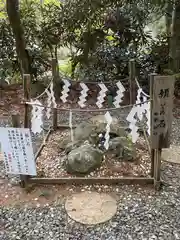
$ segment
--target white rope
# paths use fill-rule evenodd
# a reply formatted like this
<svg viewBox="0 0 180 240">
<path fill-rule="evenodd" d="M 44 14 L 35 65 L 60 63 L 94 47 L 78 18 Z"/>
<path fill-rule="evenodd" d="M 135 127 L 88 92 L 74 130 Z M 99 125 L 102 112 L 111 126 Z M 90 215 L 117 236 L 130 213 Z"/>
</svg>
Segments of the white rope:
<svg viewBox="0 0 180 240">
<path fill-rule="evenodd" d="M 135 81 L 139 89 L 143 89 L 140 87 L 140 85 L 138 81 L 136 77 L 135 80 Z M 147 94 L 142 90 L 141 91 L 141 92 L 144 96 L 145 96 L 149 98 L 151 96 Z"/>
<path fill-rule="evenodd" d="M 142 104 L 147 103 L 151 101 L 151 99 L 147 100 L 147 101 L 136 104 L 127 105 L 118 107 L 119 108 L 108 108 L 96 109 L 98 108 L 94 109 L 79 109 L 63 108 L 58 108 L 57 106 L 57 110 L 69 112 L 71 110 L 73 112 L 99 112 L 114 111 L 120 109 L 129 108 L 135 106 L 141 105 Z M 31 102 L 25 102 L 25 104 L 30 105 L 34 105 L 46 108 L 46 109 L 50 108 L 51 109 L 54 107 L 50 107 L 38 104 Z"/>
<path fill-rule="evenodd" d="M 36 100 L 40 98 L 45 94 L 46 94 L 47 91 L 50 87 L 53 81 L 52 79 L 44 91 L 39 95 L 33 99 L 32 100 L 32 101 Z M 47 76 L 49 75 L 45 74 L 47 78 L 49 77 Z"/>
</svg>

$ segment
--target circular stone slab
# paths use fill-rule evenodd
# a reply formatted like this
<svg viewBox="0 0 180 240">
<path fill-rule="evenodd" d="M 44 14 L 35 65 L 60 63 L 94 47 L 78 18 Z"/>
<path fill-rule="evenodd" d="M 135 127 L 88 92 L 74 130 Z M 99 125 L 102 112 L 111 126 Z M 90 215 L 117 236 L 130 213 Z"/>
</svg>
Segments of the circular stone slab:
<svg viewBox="0 0 180 240">
<path fill-rule="evenodd" d="M 180 164 L 180 147 L 178 146 L 171 145 L 173 146 L 169 146 L 171 147 L 167 149 L 163 149 L 162 152 L 162 160 L 169 162 L 174 163 Z"/>
<path fill-rule="evenodd" d="M 111 219 L 116 213 L 117 209 L 117 205 L 116 200 L 109 195 L 104 193 L 90 192 L 80 192 L 82 193 L 73 194 L 72 196 L 68 197 L 65 204 L 65 208 L 69 217 L 78 222 L 83 223 L 81 224 L 93 225 L 106 222 L 107 221 Z"/>
</svg>

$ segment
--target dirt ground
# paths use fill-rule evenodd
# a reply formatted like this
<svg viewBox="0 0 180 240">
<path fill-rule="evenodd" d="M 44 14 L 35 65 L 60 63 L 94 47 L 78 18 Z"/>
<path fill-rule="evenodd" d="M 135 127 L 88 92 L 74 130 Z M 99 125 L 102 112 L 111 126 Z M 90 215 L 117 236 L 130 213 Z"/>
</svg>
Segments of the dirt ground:
<svg viewBox="0 0 180 240">
<path fill-rule="evenodd" d="M 119 191 L 117 187 L 101 186 L 100 185 L 92 186 L 77 187 L 73 186 L 29 186 L 28 188 L 22 189 L 20 186 L 11 184 L 7 179 L 0 179 L 0 205 L 19 205 L 23 204 L 32 205 L 37 205 L 35 206 L 51 204 L 53 202 L 59 202 L 63 200 L 66 196 L 73 192 L 83 191 L 87 189 L 90 190 L 94 189 L 98 191 L 111 191 L 112 189 L 115 191 Z M 15 112 L 19 112 L 23 118 L 24 107 L 23 103 L 23 92 L 22 85 L 18 85 L 16 84 L 4 90 L 0 89 L 0 118 L 10 118 L 10 115 Z M 50 150 L 53 145 L 57 135 L 51 135 L 51 145 L 47 144 L 38 161 L 38 169 L 41 169 L 47 162 L 51 160 L 52 154 Z M 111 169 L 111 173 L 116 172 L 119 176 L 117 169 L 119 169 L 123 166 L 117 167 L 110 165 L 112 166 L 107 166 Z M 175 102 L 175 107 L 179 107 L 180 105 L 179 103 L 180 101 L 176 99 Z M 149 166 L 144 166 L 146 167 L 145 171 L 149 170 Z M 175 113 L 175 117 L 179 118 L 180 116 Z M 47 152 L 50 154 L 47 156 Z M 43 164 L 43 159 L 45 160 Z"/>
</svg>

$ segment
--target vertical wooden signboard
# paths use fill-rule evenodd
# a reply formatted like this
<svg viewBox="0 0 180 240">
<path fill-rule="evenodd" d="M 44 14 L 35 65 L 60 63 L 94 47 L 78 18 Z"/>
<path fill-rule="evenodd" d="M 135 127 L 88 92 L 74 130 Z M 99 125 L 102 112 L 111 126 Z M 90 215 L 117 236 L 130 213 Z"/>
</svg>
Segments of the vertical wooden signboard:
<svg viewBox="0 0 180 240">
<path fill-rule="evenodd" d="M 152 149 L 156 149 L 169 148 L 170 144 L 170 138 L 172 126 L 172 115 L 173 105 L 174 87 L 174 83 L 175 79 L 174 76 L 158 76 L 158 75 L 154 77 L 153 92 L 153 97 L 152 102 L 153 100 L 152 109 L 152 118 L 151 135 L 152 133 L 151 141 L 151 145 Z"/>
</svg>

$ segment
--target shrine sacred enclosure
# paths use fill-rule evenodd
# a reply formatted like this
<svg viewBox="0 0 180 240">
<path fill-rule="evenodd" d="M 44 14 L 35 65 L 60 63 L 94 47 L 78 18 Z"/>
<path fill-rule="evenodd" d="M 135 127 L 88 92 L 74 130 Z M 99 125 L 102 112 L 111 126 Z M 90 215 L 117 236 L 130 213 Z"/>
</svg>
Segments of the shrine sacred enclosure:
<svg viewBox="0 0 180 240">
<path fill-rule="evenodd" d="M 108 83 L 104 82 L 89 83 L 85 82 L 79 84 L 81 90 L 77 101 L 80 108 L 72 106 L 71 103 L 66 104 L 71 93 L 71 81 L 67 79 L 63 80 L 64 84 L 60 101 L 64 105 L 58 106 L 58 99 L 55 99 L 54 91 L 55 93 L 54 84 L 58 77 L 58 73 L 56 60 L 52 58 L 52 79 L 45 91 L 34 99 L 31 98 L 31 77 L 27 74 L 23 75 L 24 93 L 24 128 L 29 128 L 33 134 L 37 135 L 43 132 L 43 139 L 41 144 L 35 153 L 34 160 L 37 166 L 37 173 L 32 176 L 23 172 L 20 176 L 21 182 L 21 186 L 24 187 L 29 184 L 114 184 L 154 184 L 155 188 L 159 189 L 161 182 L 161 152 L 162 148 L 169 148 L 171 131 L 174 88 L 174 76 L 161 76 L 153 74 L 149 75 L 150 87 L 150 95 L 144 92 L 138 81 L 135 71 L 135 61 L 131 60 L 129 64 L 129 79 L 118 80 L 116 84 L 116 96 L 113 101 L 113 106 L 108 106 L 106 95 L 108 91 Z M 69 142 L 66 142 L 65 148 L 59 143 L 62 152 L 66 151 L 66 156 L 60 155 L 60 162 L 63 157 L 72 159 L 72 152 L 78 149 L 92 148 L 102 156 L 101 163 L 95 170 L 90 171 L 89 175 L 83 174 L 79 175 L 67 173 L 62 176 L 47 176 L 47 174 L 42 174 L 43 169 L 39 168 L 38 160 L 43 154 L 43 150 L 50 145 L 49 138 L 57 132 L 60 134 L 65 132 L 69 134 Z M 120 140 L 126 139 L 113 131 L 114 118 L 117 129 L 124 129 L 127 133 L 126 140 L 130 142 L 132 149 L 130 150 L 120 142 L 116 146 L 122 155 L 126 152 L 128 157 L 133 155 L 132 148 L 137 153 L 136 159 L 123 159 L 124 155 L 118 157 L 119 164 L 116 167 L 116 171 L 112 170 L 112 166 L 113 160 L 116 154 L 112 150 L 113 137 Z M 91 131 L 87 137 L 81 144 L 77 143 L 77 129 L 88 121 L 89 117 L 94 123 L 85 126 L 92 127 Z M 97 94 L 97 98 L 96 107 L 87 108 L 86 105 L 89 89 L 88 84 L 92 84 L 101 90 Z M 94 136 L 94 124 L 97 128 L 97 116 L 93 116 L 95 113 L 101 114 L 101 124 L 103 122 L 104 129 L 98 128 L 97 136 Z M 73 116 L 78 113 L 81 115 L 88 113 L 88 118 L 83 121 L 80 125 L 76 124 L 77 120 L 74 118 L 75 123 L 73 123 Z M 12 115 L 12 127 L 17 128 L 21 128 L 19 113 Z M 68 120 L 69 123 L 65 125 L 59 123 L 59 118 L 66 113 L 69 113 Z M 48 128 L 45 127 L 43 121 L 45 114 L 49 124 Z M 127 91 L 129 103 L 124 104 L 123 99 Z M 127 168 L 131 170 L 123 174 L 122 171 Z M 142 160 L 144 153 L 146 153 L 148 157 Z M 96 138 L 92 146 L 92 137 Z M 104 172 L 101 177 L 98 171 Z M 3 142 L 1 142 L 2 151 L 3 153 Z M 107 170 L 100 171 L 101 167 Z M 118 121 L 113 115 L 118 116 Z M 111 170 L 108 170 L 108 166 L 111 166 Z M 41 162 L 46 160 L 42 157 Z M 47 95 L 47 99 L 42 98 Z M 64 162 L 59 168 L 63 167 Z M 127 110 L 125 113 L 121 111 Z M 48 165 L 47 161 L 44 165 Z M 91 134 L 91 141 L 89 137 Z M 53 162 L 53 155 L 51 160 Z"/>
</svg>

